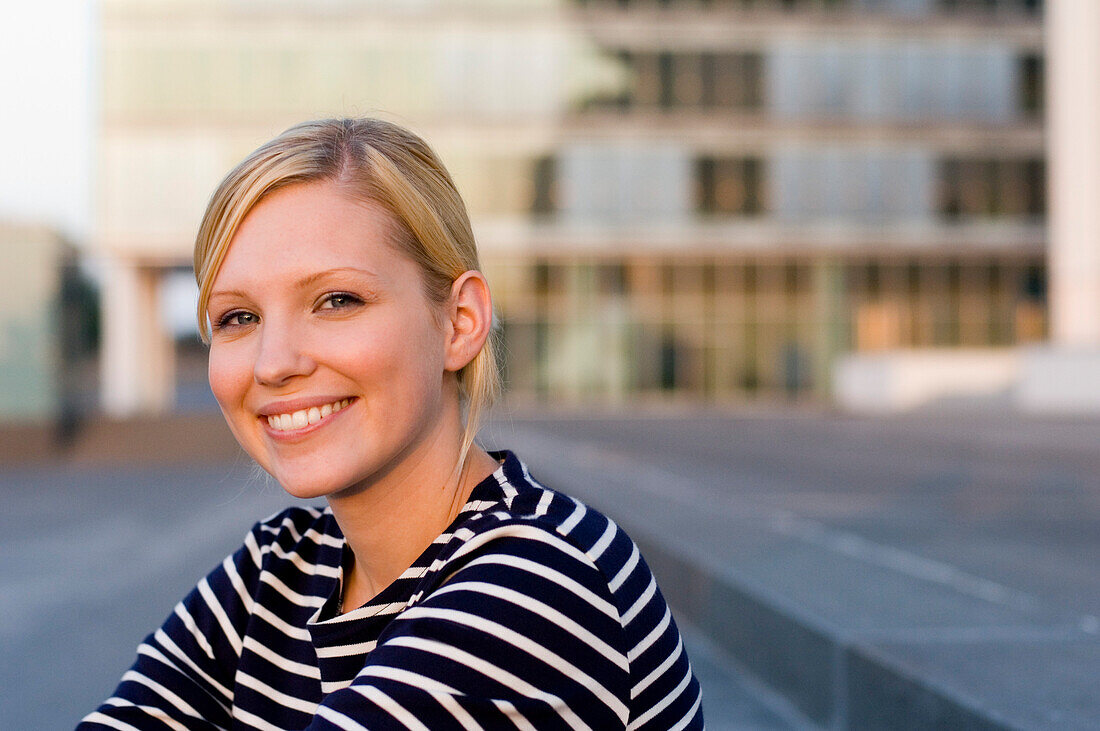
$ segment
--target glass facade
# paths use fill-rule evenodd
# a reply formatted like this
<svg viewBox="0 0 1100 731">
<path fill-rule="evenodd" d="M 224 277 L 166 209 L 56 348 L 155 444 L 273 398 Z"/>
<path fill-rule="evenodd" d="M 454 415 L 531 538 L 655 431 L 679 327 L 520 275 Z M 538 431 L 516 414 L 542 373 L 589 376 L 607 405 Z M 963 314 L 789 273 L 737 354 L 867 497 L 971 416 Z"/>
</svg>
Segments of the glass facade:
<svg viewBox="0 0 1100 731">
<path fill-rule="evenodd" d="M 755 397 L 806 397 L 828 387 L 829 359 L 839 353 L 903 348 L 1004 346 L 1039 341 L 1045 333 L 1043 256 L 840 257 L 696 255 L 692 256 L 558 257 L 494 261 L 488 269 L 499 301 L 508 389 L 520 397 L 581 401 L 684 397 L 732 403 Z"/>
<path fill-rule="evenodd" d="M 575 132 L 538 158 L 537 195 L 529 212 L 550 232 L 542 252 L 496 259 L 491 271 L 500 306 L 509 387 L 514 395 L 552 399 L 702 398 L 709 400 L 824 396 L 829 392 L 831 361 L 843 352 L 908 348 L 997 347 L 1037 341 L 1046 330 L 1042 222 L 1045 215 L 1045 172 L 1041 145 L 1042 59 L 1038 33 L 1038 3 L 915 0 L 590 2 L 582 3 L 591 32 L 621 74 L 619 86 L 581 100 L 570 119 Z M 872 12 L 885 19 L 927 15 L 950 32 L 912 32 L 903 24 L 861 33 L 849 11 Z M 729 37 L 688 41 L 673 31 L 702 19 L 730 25 Z M 735 26 L 756 21 L 796 28 L 737 37 Z M 666 40 L 622 29 L 671 24 Z M 597 248 L 569 239 L 573 231 L 602 231 Z M 977 32 L 992 14 L 1010 24 L 1005 32 Z M 613 125 L 626 133 L 603 135 Z"/>
<path fill-rule="evenodd" d="M 1023 82 L 1016 78 L 1020 70 L 1014 50 L 996 42 L 961 42 L 939 39 L 874 39 L 864 40 L 791 40 L 778 43 L 767 54 L 767 93 L 770 112 L 779 119 L 849 119 L 864 122 L 874 121 L 943 122 L 970 120 L 993 123 L 1009 121 L 1023 109 L 1023 100 L 1016 97 Z"/>
<path fill-rule="evenodd" d="M 1045 333 L 1042 7 L 1034 0 L 469 0 L 223 2 L 106 0 L 103 4 L 103 90 L 99 232 L 102 249 L 169 265 L 186 263 L 198 214 L 221 174 L 257 144 L 302 118 L 377 113 L 422 131 L 445 159 L 468 205 L 498 305 L 510 394 L 518 399 L 825 398 L 834 357 L 851 349 L 1002 346 L 1035 340 Z"/>
</svg>

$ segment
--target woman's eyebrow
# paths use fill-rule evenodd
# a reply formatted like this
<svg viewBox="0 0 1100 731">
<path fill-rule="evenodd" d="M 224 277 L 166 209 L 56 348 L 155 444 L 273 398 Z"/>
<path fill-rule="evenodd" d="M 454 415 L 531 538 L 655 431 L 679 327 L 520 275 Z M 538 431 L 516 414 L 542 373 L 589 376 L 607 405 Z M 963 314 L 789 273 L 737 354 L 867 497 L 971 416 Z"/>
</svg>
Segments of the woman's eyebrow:
<svg viewBox="0 0 1100 731">
<path fill-rule="evenodd" d="M 335 275 L 345 274 L 349 273 L 367 277 L 371 279 L 378 279 L 378 276 L 373 272 L 369 270 L 355 267 L 339 267 L 337 268 L 325 270 L 308 275 L 302 278 L 295 283 L 296 289 L 305 289 L 319 281 Z"/>
<path fill-rule="evenodd" d="M 248 295 L 243 291 L 234 289 L 235 290 L 216 290 L 212 291 L 208 298 L 208 302 L 217 298 L 228 297 L 243 299 L 247 299 Z"/>
<path fill-rule="evenodd" d="M 342 274 L 354 274 L 376 280 L 379 279 L 378 275 L 369 270 L 356 267 L 339 267 L 313 273 L 301 278 L 294 284 L 294 288 L 299 290 L 308 288 L 317 282 L 333 276 L 338 276 Z M 241 299 L 249 299 L 249 295 L 244 291 L 239 289 L 219 290 L 211 291 L 208 301 L 226 297 Z"/>
</svg>

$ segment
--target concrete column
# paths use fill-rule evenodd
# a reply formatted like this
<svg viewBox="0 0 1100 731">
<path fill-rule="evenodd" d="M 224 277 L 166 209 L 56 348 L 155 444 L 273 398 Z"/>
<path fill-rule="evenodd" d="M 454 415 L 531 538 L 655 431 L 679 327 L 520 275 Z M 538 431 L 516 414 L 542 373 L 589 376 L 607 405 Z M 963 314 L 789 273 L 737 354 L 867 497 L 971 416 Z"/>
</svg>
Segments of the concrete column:
<svg viewBox="0 0 1100 731">
<path fill-rule="evenodd" d="M 1051 333 L 1053 345 L 1067 347 L 1100 347 L 1100 3 L 1095 0 L 1048 0 L 1045 9 L 1046 94 L 1049 186 L 1049 244 L 1048 265 L 1050 281 Z"/>
<path fill-rule="evenodd" d="M 146 316 L 142 318 L 141 341 L 141 407 L 144 412 L 163 412 L 171 410 L 175 402 L 175 346 L 173 338 L 166 325 L 166 319 L 162 313 L 162 299 L 161 295 L 164 269 L 150 267 L 139 269 L 139 282 L 141 303 Z"/>
<path fill-rule="evenodd" d="M 1048 193 L 1048 265 L 1050 288 L 1051 347 L 1026 349 L 1014 398 L 1022 410 L 1040 413 L 1100 413 L 1100 383 L 1095 376 L 1100 370 L 1100 3 L 1095 0 L 1049 0 L 1045 7 L 1045 26 Z"/>
<path fill-rule="evenodd" d="M 163 322 L 159 300 L 160 272 L 156 268 L 141 267 L 131 260 L 113 256 L 105 265 L 102 298 L 102 318 L 103 336 L 101 358 L 101 387 L 104 412 L 110 416 L 123 417 L 141 413 L 153 413 L 168 410 L 174 401 L 174 346 Z"/>
</svg>

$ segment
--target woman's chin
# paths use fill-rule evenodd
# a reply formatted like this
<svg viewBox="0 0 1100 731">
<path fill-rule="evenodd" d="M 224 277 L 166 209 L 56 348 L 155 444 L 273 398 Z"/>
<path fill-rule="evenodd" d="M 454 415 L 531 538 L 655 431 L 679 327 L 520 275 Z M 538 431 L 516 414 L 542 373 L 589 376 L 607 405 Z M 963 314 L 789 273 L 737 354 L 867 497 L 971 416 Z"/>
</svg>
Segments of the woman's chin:
<svg viewBox="0 0 1100 731">
<path fill-rule="evenodd" d="M 276 480 L 291 497 L 303 500 L 313 500 L 328 497 L 343 490 L 347 485 L 343 482 L 330 476 L 285 474 L 277 471 L 272 473 Z"/>
<path fill-rule="evenodd" d="M 283 483 L 283 489 L 292 497 L 301 500 L 313 500 L 327 497 L 331 491 L 310 487 L 301 488 L 297 486 L 289 487 Z"/>
</svg>

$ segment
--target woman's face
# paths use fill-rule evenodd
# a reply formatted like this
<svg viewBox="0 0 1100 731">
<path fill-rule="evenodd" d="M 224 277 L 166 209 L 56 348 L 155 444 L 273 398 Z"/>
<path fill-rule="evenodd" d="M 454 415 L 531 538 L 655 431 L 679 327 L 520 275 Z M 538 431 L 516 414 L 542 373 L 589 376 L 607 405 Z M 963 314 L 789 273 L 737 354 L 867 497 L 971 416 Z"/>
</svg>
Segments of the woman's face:
<svg viewBox="0 0 1100 731">
<path fill-rule="evenodd" d="M 375 205 L 352 200 L 327 182 L 289 186 L 267 196 L 244 219 L 215 278 L 207 312 L 213 328 L 209 359 L 209 382 L 230 427 L 245 450 L 291 494 L 305 499 L 331 495 L 352 486 L 367 486 L 423 458 L 450 399 L 458 400 L 453 390 L 444 388 L 446 336 L 440 317 L 426 297 L 419 268 L 391 245 L 391 217 Z"/>
</svg>

